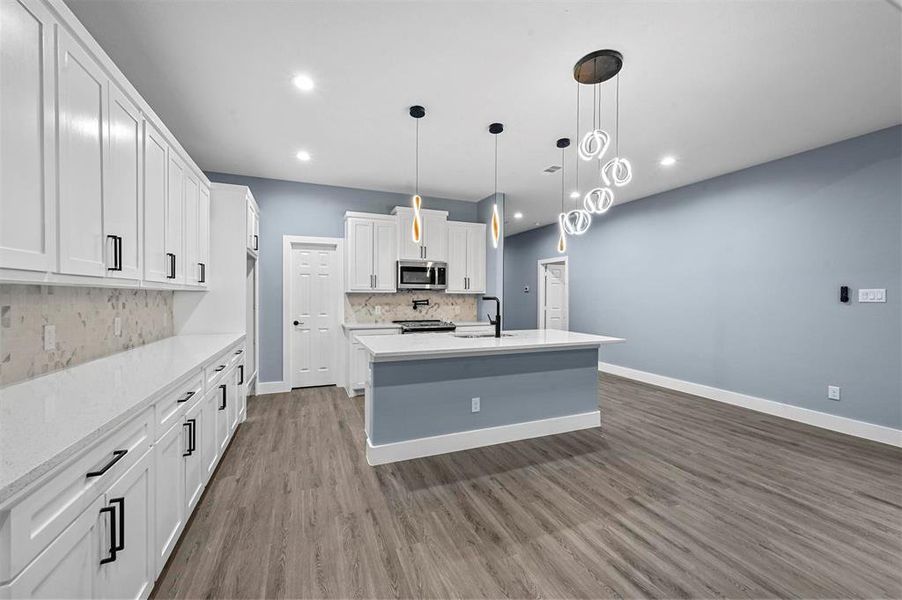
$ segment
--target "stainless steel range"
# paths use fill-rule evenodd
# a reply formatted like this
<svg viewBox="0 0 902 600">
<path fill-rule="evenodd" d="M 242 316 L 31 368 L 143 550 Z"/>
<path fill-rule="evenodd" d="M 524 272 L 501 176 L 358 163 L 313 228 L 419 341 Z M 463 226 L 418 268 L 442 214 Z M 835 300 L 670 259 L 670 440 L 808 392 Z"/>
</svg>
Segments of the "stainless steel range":
<svg viewBox="0 0 902 600">
<path fill-rule="evenodd" d="M 455 323 L 438 320 L 397 320 L 393 323 L 400 325 L 402 334 L 412 333 L 435 332 L 441 332 L 454 331 L 456 328 Z"/>
</svg>

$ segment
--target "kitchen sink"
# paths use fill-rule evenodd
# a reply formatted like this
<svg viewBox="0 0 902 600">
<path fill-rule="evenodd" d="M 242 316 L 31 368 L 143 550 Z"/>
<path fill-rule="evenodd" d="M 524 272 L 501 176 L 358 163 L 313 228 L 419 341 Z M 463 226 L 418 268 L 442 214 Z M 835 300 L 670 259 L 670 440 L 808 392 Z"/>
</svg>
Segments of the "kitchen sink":
<svg viewBox="0 0 902 600">
<path fill-rule="evenodd" d="M 494 332 L 480 332 L 478 333 L 455 333 L 454 336 L 461 338 L 489 338 L 495 336 Z M 501 333 L 502 337 L 510 337 L 515 334 L 509 333 Z"/>
</svg>

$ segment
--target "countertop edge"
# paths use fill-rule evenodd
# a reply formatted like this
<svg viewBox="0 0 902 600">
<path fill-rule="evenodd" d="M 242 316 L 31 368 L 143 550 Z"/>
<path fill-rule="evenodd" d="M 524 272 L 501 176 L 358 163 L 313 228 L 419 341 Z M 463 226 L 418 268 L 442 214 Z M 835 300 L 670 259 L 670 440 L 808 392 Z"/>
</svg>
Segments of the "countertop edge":
<svg viewBox="0 0 902 600">
<path fill-rule="evenodd" d="M 375 354 L 368 348 L 373 362 L 399 362 L 407 360 L 427 360 L 441 358 L 453 358 L 505 354 L 515 354 L 535 352 L 542 352 L 588 348 L 599 348 L 604 345 L 618 344 L 627 341 L 621 337 L 603 341 L 596 340 L 578 341 L 536 345 L 529 345 L 468 349 L 454 348 L 445 350 L 423 351 L 407 351 Z"/>
<path fill-rule="evenodd" d="M 158 400 L 159 395 L 180 380 L 188 376 L 193 371 L 200 368 L 203 364 L 225 350 L 245 339 L 246 333 L 236 333 L 230 341 L 220 346 L 207 357 L 195 365 L 185 368 L 176 376 L 170 378 L 163 384 L 159 386 L 150 394 L 140 401 L 107 420 L 93 431 L 4 486 L 0 490 L 0 507 L 15 499 L 18 494 L 37 482 L 44 476 L 65 463 L 75 454 L 84 449 Z M 116 357 L 115 354 L 103 358 Z"/>
</svg>

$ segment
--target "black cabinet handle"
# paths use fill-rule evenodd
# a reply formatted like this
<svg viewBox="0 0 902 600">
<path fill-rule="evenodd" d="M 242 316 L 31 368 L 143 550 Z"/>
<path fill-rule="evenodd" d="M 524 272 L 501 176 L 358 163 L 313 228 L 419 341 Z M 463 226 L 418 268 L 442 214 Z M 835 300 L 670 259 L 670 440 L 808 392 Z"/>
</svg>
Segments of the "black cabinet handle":
<svg viewBox="0 0 902 600">
<path fill-rule="evenodd" d="M 206 282 L 205 271 L 205 263 L 198 263 L 200 270 L 199 283 L 204 283 Z"/>
<path fill-rule="evenodd" d="M 242 385 L 244 382 L 244 366 L 243 364 L 238 366 L 240 377 L 240 381 L 239 379 L 238 385 Z"/>
<path fill-rule="evenodd" d="M 86 477 L 90 478 L 92 477 L 101 476 L 107 472 L 111 468 L 123 457 L 127 454 L 128 450 L 117 450 L 113 452 L 113 458 L 105 465 L 100 469 L 96 471 L 87 472 Z"/>
<path fill-rule="evenodd" d="M 235 355 L 239 355 L 242 354 L 244 350 L 242 349 L 240 349 L 235 352 Z"/>
<path fill-rule="evenodd" d="M 191 391 L 186 393 L 183 397 L 178 399 L 176 403 L 183 403 L 188 401 L 197 392 L 193 391 Z"/>
<path fill-rule="evenodd" d="M 223 384 L 219 386 L 219 387 L 222 393 L 222 403 L 220 407 L 219 406 L 219 410 L 224 410 L 226 407 L 227 399 L 227 395 L 226 386 L 227 385 Z"/>
<path fill-rule="evenodd" d="M 166 255 L 169 260 L 169 267 L 170 273 L 166 275 L 168 279 L 176 279 L 176 257 L 174 253 L 167 252 Z"/>
<path fill-rule="evenodd" d="M 188 448 L 183 454 L 184 457 L 191 456 L 196 450 L 196 419 L 187 419 L 183 426 L 187 428 L 188 432 Z"/>
<path fill-rule="evenodd" d="M 220 365 L 213 370 L 216 372 L 220 372 L 225 369 L 225 366 L 227 365 Z"/>
<path fill-rule="evenodd" d="M 253 235 L 254 241 L 254 245 L 253 249 L 256 250 L 258 250 L 258 235 L 256 234 Z"/>
<path fill-rule="evenodd" d="M 114 545 L 114 550 L 117 552 L 125 550 L 125 498 L 122 497 L 110 499 L 109 505 L 118 504 L 118 532 L 119 540 L 118 544 Z"/>
<path fill-rule="evenodd" d="M 113 266 L 106 269 L 109 271 L 122 271 L 122 239 L 120 236 L 112 235 L 107 235 L 107 239 L 111 239 L 113 242 Z"/>
<path fill-rule="evenodd" d="M 193 452 L 191 441 L 191 426 L 189 422 L 185 422 L 181 425 L 183 425 L 183 429 L 187 429 L 188 439 L 188 446 L 186 450 L 182 455 L 184 457 L 190 456 Z"/>
<path fill-rule="evenodd" d="M 117 547 L 116 541 L 117 537 L 117 532 L 116 511 L 114 506 L 104 506 L 99 511 L 101 514 L 109 512 L 110 516 L 110 533 L 109 556 L 101 559 L 100 562 L 101 565 L 110 563 L 116 561 Z"/>
</svg>

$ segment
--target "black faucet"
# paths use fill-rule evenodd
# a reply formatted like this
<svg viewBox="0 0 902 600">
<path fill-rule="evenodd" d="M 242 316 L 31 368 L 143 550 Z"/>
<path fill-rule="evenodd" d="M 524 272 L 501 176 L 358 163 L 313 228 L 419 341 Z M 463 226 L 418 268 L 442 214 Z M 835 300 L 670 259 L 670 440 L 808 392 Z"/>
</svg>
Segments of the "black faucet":
<svg viewBox="0 0 902 600">
<path fill-rule="evenodd" d="M 491 315 L 487 314 L 490 324 L 494 325 L 495 329 L 495 338 L 500 338 L 501 336 L 502 325 L 501 306 L 501 301 L 498 297 L 490 296 L 485 296 L 481 299 L 484 301 L 494 300 L 496 304 L 496 312 L 495 319 L 492 321 Z"/>
</svg>

